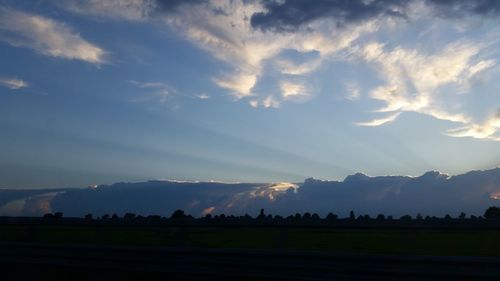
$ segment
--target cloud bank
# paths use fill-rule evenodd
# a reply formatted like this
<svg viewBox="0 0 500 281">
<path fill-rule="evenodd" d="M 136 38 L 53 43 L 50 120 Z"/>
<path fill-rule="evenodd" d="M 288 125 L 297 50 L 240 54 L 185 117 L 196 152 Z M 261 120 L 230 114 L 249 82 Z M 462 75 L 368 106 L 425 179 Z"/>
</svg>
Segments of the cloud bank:
<svg viewBox="0 0 500 281">
<path fill-rule="evenodd" d="M 267 184 L 245 183 L 153 181 L 134 183 L 119 183 L 83 189 L 69 189 L 47 195 L 50 191 L 36 193 L 44 196 L 31 196 L 24 204 L 24 209 L 21 213 L 25 215 L 40 215 L 49 210 L 63 212 L 68 216 L 82 216 L 88 213 L 97 215 L 132 212 L 144 215 L 156 214 L 167 216 L 177 209 L 182 209 L 195 216 L 200 216 L 208 213 L 241 215 L 246 214 L 256 215 L 262 207 L 269 213 L 287 216 L 299 212 L 315 212 L 321 215 L 333 212 L 345 217 L 351 209 L 358 214 L 376 215 L 380 213 L 396 216 L 416 214 L 442 216 L 446 214 L 456 215 L 463 211 L 469 214 L 481 215 L 487 207 L 498 204 L 500 192 L 500 168 L 490 170 L 474 171 L 452 177 L 434 171 L 426 173 L 418 177 L 400 176 L 388 176 L 370 177 L 360 173 L 346 177 L 343 181 L 323 181 L 310 178 L 300 184 L 288 183 L 271 183 Z M 12 195 L 11 199 L 0 202 L 5 205 L 10 201 L 21 198 L 21 192 L 1 193 Z"/>
</svg>

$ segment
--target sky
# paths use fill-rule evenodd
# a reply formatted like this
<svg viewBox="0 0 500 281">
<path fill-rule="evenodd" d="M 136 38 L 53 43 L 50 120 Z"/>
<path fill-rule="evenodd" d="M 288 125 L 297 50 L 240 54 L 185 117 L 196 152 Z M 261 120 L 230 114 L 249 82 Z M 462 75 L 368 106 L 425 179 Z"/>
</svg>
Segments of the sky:
<svg viewBox="0 0 500 281">
<path fill-rule="evenodd" d="M 357 172 L 373 175 L 421 175 L 430 169 L 453 175 L 500 166 L 500 2 L 493 0 L 405 0 L 317 0 L 246 1 L 112 0 L 23 1 L 1 0 L 0 6 L 0 188 L 76 187 L 117 182 L 162 179 L 237 182 L 300 182 L 310 177 L 328 180 L 339 180 Z"/>
</svg>

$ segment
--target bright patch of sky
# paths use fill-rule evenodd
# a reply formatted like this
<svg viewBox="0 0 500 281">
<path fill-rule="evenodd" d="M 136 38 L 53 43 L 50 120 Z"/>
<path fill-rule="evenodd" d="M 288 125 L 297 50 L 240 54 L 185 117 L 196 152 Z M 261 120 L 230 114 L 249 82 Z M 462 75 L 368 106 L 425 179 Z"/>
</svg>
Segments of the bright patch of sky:
<svg viewBox="0 0 500 281">
<path fill-rule="evenodd" d="M 389 174 L 418 175 L 430 169 L 455 174 L 474 169 L 491 168 L 500 164 L 500 99 L 499 64 L 500 6 L 496 1 L 442 2 L 430 0 L 396 1 L 291 1 L 270 2 L 229 0 L 194 1 L 129 0 L 47 1 L 3 1 L 0 5 L 0 148 L 0 187 L 84 186 L 94 184 L 162 178 L 185 180 L 213 180 L 262 182 L 301 181 L 306 178 L 339 179 L 358 171 L 372 175 Z M 293 17 L 283 11 L 300 13 Z"/>
</svg>

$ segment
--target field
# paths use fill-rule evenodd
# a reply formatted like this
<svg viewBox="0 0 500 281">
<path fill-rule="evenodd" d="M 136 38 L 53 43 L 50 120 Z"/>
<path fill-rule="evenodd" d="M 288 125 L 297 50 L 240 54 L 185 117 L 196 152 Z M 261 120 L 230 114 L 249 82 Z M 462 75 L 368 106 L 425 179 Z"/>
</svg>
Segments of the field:
<svg viewBox="0 0 500 281">
<path fill-rule="evenodd" d="M 350 229 L 285 227 L 204 227 L 194 226 L 188 227 L 158 226 L 84 226 L 31 225 L 0 225 L 0 242 L 33 242 L 47 244 L 74 244 L 147 246 L 156 247 L 198 248 L 243 249 L 263 249 L 325 251 L 359 253 L 449 256 L 500 256 L 500 230 L 470 229 L 362 229 L 354 228 Z"/>
</svg>

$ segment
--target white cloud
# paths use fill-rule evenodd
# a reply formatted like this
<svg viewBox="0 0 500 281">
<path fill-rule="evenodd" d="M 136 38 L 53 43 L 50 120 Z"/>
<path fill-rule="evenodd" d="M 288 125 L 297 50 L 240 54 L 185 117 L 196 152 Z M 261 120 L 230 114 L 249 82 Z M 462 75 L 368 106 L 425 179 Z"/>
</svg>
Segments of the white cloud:
<svg viewBox="0 0 500 281">
<path fill-rule="evenodd" d="M 176 94 L 176 90 L 166 84 L 162 82 L 145 82 L 133 80 L 129 80 L 128 82 L 133 85 L 139 88 L 148 90 L 147 94 L 141 97 L 132 99 L 132 101 L 139 102 L 146 102 L 155 100 L 161 104 L 165 104 Z"/>
<path fill-rule="evenodd" d="M 101 64 L 106 62 L 106 51 L 82 38 L 79 34 L 63 23 L 41 16 L 27 13 L 4 7 L 0 7 L 0 40 L 8 43 L 13 46 L 30 48 L 41 54 L 54 57 L 73 60 L 82 60 L 90 63 Z"/>
<path fill-rule="evenodd" d="M 289 60 L 279 60 L 279 58 L 276 62 L 277 67 L 279 68 L 280 72 L 284 74 L 295 75 L 302 75 L 307 74 L 316 70 L 321 64 L 322 60 L 320 59 L 316 59 L 300 64 L 296 64 Z"/>
<path fill-rule="evenodd" d="M 246 74 L 236 74 L 232 76 L 223 78 L 215 78 L 213 79 L 216 84 L 221 87 L 231 90 L 231 94 L 234 98 L 239 99 L 246 97 L 252 96 L 253 95 L 251 91 L 255 84 L 257 80 L 257 76 L 253 74 Z"/>
<path fill-rule="evenodd" d="M 360 99 L 360 95 L 361 96 L 358 84 L 354 82 L 349 82 L 344 84 L 346 85 L 344 86 L 347 93 L 346 99 L 353 101 Z"/>
<path fill-rule="evenodd" d="M 496 63 L 494 60 L 482 60 L 484 61 L 480 61 L 476 64 L 470 67 L 469 72 L 469 76 L 471 77 L 489 68 L 493 67 Z"/>
<path fill-rule="evenodd" d="M 466 126 L 459 128 L 450 130 L 447 132 L 449 136 L 458 137 L 469 137 L 481 139 L 488 139 L 493 140 L 500 141 L 500 136 L 498 133 L 500 130 L 500 109 L 497 113 L 491 116 L 482 124 L 469 124 Z"/>
<path fill-rule="evenodd" d="M 209 99 L 210 97 L 211 96 L 205 93 L 202 93 L 195 96 L 199 99 L 205 100 L 203 99 Z"/>
<path fill-rule="evenodd" d="M 300 102 L 304 101 L 310 98 L 312 95 L 311 89 L 304 84 L 305 83 L 300 83 L 288 81 L 282 81 L 280 84 L 281 95 L 283 100 L 287 101 L 289 100 L 293 101 Z"/>
<path fill-rule="evenodd" d="M 130 83 L 140 88 L 165 88 L 167 87 L 165 83 L 159 82 L 144 82 L 133 80 L 129 80 L 129 84 Z"/>
<path fill-rule="evenodd" d="M 378 119 L 376 119 L 366 122 L 360 122 L 356 123 L 357 125 L 362 126 L 378 126 L 395 121 L 396 119 L 400 114 L 400 112 L 398 112 L 393 114 L 392 114 L 387 117 Z"/>
<path fill-rule="evenodd" d="M 363 48 L 356 50 L 362 59 L 368 62 L 387 83 L 377 87 L 371 91 L 371 98 L 385 102 L 385 106 L 378 108 L 376 112 L 396 112 L 411 111 L 429 115 L 435 118 L 463 124 L 466 127 L 447 132 L 451 136 L 471 136 L 479 138 L 488 138 L 496 130 L 494 126 L 488 125 L 477 125 L 472 122 L 472 118 L 468 114 L 453 109 L 462 107 L 450 105 L 450 98 L 459 95 L 469 84 L 470 79 L 495 65 L 495 61 L 491 59 L 482 59 L 479 55 L 484 48 L 484 44 L 460 40 L 447 44 L 439 53 L 427 54 L 416 49 L 406 49 L 402 47 L 396 47 L 386 52 L 384 45 L 377 42 L 368 43 Z M 394 120 L 399 114 L 386 118 L 373 120 L 368 122 L 358 123 L 358 125 L 377 126 Z M 444 87 L 449 87 L 446 91 Z"/>
<path fill-rule="evenodd" d="M 4 77 L 0 77 L 0 85 L 3 86 L 12 90 L 16 90 L 24 88 L 29 87 L 29 84 L 25 81 L 21 79 L 15 78 Z"/>
<path fill-rule="evenodd" d="M 262 106 L 266 108 L 279 108 L 281 103 L 272 96 L 268 96 L 262 100 Z"/>
<path fill-rule="evenodd" d="M 250 100 L 249 103 L 250 106 L 255 108 L 258 107 L 259 103 L 257 100 Z"/>
</svg>

